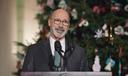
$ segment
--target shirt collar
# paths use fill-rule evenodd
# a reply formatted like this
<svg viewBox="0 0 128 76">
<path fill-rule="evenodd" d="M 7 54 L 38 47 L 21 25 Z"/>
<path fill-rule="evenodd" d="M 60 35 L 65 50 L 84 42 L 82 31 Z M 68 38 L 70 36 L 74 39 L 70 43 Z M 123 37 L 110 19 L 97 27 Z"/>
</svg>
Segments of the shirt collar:
<svg viewBox="0 0 128 76">
<path fill-rule="evenodd" d="M 54 44 L 56 40 L 50 36 L 49 38 L 50 42 L 50 44 L 52 55 L 54 55 L 55 47 L 54 49 Z M 59 40 L 61 44 L 62 48 L 62 49 L 65 53 L 65 38 L 61 38 L 63 39 Z M 62 54 L 63 54 L 63 53 L 62 52 Z"/>
</svg>

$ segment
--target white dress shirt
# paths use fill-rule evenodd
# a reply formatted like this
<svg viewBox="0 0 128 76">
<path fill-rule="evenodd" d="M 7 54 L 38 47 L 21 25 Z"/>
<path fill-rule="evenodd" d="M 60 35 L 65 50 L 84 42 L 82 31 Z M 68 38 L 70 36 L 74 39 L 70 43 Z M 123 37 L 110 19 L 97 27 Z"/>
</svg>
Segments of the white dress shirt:
<svg viewBox="0 0 128 76">
<path fill-rule="evenodd" d="M 56 40 L 50 36 L 49 41 L 50 39 L 50 46 L 53 57 L 54 55 L 55 49 L 54 44 Z M 65 38 L 64 38 L 60 40 L 59 40 L 62 47 L 62 51 L 64 51 L 62 54 L 63 56 L 65 51 Z"/>
</svg>

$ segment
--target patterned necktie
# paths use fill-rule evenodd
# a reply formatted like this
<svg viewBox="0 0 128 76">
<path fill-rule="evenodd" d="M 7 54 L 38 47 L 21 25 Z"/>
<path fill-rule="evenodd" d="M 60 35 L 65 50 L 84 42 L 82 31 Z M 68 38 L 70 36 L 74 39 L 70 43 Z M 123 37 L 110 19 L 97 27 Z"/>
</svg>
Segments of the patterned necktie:
<svg viewBox="0 0 128 76">
<path fill-rule="evenodd" d="M 59 41 L 56 41 L 54 44 L 55 49 L 54 60 L 54 70 L 56 71 L 60 71 L 61 69 L 61 55 L 60 57 L 61 50 L 61 45 Z"/>
</svg>

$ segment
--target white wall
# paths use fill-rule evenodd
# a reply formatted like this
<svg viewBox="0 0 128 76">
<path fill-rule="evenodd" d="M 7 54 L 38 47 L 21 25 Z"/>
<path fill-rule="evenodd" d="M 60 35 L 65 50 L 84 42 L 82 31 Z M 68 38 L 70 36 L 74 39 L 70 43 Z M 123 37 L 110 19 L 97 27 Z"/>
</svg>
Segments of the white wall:
<svg viewBox="0 0 128 76">
<path fill-rule="evenodd" d="M 12 53 L 12 42 L 14 38 L 15 35 L 13 34 L 14 32 L 12 28 L 15 27 L 16 23 L 15 8 L 15 0 L 0 0 L 0 76 L 11 76 L 11 74 L 14 70 L 15 72 L 15 59 L 13 54 Z"/>
<path fill-rule="evenodd" d="M 37 5 L 36 0 L 25 0 L 25 3 L 24 8 L 25 6 L 24 11 L 24 19 L 23 20 L 24 24 L 23 31 L 24 29 L 23 34 L 23 41 L 26 45 L 27 42 L 31 42 L 34 43 L 34 40 L 32 39 L 35 39 L 38 32 L 39 32 L 39 28 L 37 27 L 39 27 L 38 22 L 35 18 L 37 13 Z"/>
<path fill-rule="evenodd" d="M 11 73 L 15 71 L 16 71 L 16 58 L 14 54 L 12 53 L 15 53 L 17 51 L 16 46 L 13 41 L 17 41 L 18 40 L 17 37 L 18 32 L 17 27 L 18 29 L 17 22 L 17 17 L 16 4 L 16 0 L 0 0 L 0 76 L 14 76 Z M 24 15 L 23 22 L 23 42 L 26 42 L 26 40 L 31 42 L 32 40 L 32 38 L 34 38 L 36 34 L 37 31 L 38 33 L 38 24 L 36 20 L 35 21 L 35 16 L 37 11 L 36 2 L 36 0 L 23 0 L 25 1 L 24 12 L 23 17 Z"/>
</svg>

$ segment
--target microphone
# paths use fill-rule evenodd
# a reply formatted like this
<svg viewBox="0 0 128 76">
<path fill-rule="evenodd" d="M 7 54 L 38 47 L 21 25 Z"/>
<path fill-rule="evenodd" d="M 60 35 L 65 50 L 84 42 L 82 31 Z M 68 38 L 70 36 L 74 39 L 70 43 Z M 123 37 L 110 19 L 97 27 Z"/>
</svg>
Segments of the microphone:
<svg viewBox="0 0 128 76">
<path fill-rule="evenodd" d="M 55 41 L 55 49 L 56 51 L 60 51 L 62 47 L 61 46 L 60 42 L 59 41 Z"/>
<path fill-rule="evenodd" d="M 62 47 L 59 41 L 56 41 L 55 44 L 55 51 L 57 51 L 60 55 L 62 58 L 63 56 L 61 52 L 65 52 L 62 50 Z"/>
</svg>

